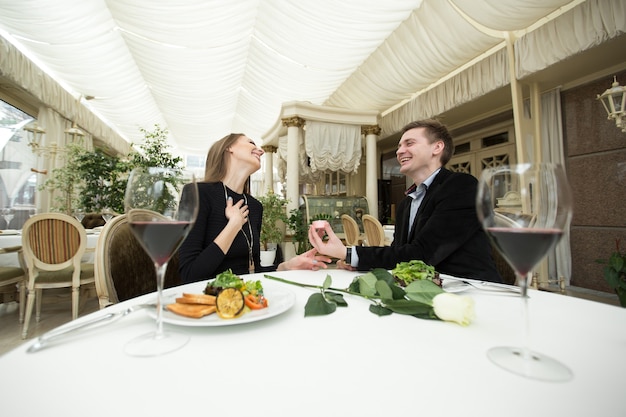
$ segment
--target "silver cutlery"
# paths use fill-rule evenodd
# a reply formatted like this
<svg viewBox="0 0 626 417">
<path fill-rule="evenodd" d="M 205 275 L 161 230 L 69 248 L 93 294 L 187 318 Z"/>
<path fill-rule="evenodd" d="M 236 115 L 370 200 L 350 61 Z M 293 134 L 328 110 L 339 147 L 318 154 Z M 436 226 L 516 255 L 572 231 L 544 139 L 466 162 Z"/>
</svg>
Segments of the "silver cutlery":
<svg viewBox="0 0 626 417">
<path fill-rule="evenodd" d="M 485 291 L 507 293 L 521 294 L 521 288 L 510 285 L 485 281 L 478 281 L 446 276 L 442 277 L 443 281 L 443 288 L 448 292 L 460 292 L 469 289 L 475 289 Z M 450 281 L 454 283 L 453 285 L 446 285 L 446 281 Z"/>
<path fill-rule="evenodd" d="M 38 337 L 34 343 L 27 349 L 27 353 L 35 353 L 61 340 L 68 339 L 80 333 L 98 328 L 104 325 L 112 323 L 136 311 L 150 308 L 155 309 L 157 304 L 138 304 L 140 305 L 131 306 L 121 311 L 104 314 L 93 319 L 76 323 L 71 323 L 52 330 Z"/>
</svg>

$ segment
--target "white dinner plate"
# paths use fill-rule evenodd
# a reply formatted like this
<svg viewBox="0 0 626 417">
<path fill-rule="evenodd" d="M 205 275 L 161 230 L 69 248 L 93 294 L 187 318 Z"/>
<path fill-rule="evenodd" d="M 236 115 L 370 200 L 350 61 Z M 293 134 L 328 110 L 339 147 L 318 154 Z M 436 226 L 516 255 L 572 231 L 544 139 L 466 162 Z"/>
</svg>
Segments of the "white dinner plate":
<svg viewBox="0 0 626 417">
<path fill-rule="evenodd" d="M 231 319 L 222 319 L 215 313 L 198 319 L 185 317 L 168 311 L 163 311 L 163 322 L 170 324 L 182 326 L 203 326 L 210 327 L 235 325 L 254 322 L 264 320 L 281 314 L 290 309 L 295 304 L 295 294 L 289 290 L 284 288 L 278 288 L 272 285 L 268 286 L 264 284 L 264 294 L 268 301 L 268 307 L 260 310 L 252 310 L 237 318 Z M 164 304 L 169 304 L 175 302 L 175 297 L 181 297 L 183 293 L 173 293 L 164 295 Z M 147 312 L 151 317 L 156 318 L 156 312 L 152 310 Z M 194 291 L 194 293 L 201 293 L 207 283 L 204 283 L 198 291 Z"/>
</svg>

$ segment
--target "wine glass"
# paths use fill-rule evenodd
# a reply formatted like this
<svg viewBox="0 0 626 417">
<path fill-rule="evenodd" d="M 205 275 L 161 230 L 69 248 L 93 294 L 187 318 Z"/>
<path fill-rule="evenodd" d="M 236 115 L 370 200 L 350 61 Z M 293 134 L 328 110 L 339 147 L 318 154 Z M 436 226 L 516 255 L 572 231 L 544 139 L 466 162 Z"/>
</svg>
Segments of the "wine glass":
<svg viewBox="0 0 626 417">
<path fill-rule="evenodd" d="M 10 229 L 9 228 L 10 223 L 14 217 L 14 214 L 12 209 L 7 207 L 2 210 L 2 215 L 6 222 L 6 229 Z"/>
<path fill-rule="evenodd" d="M 164 330 L 162 318 L 163 309 L 162 294 L 167 263 L 187 236 L 195 222 L 198 210 L 198 192 L 193 174 L 185 172 L 179 169 L 150 167 L 133 169 L 129 177 L 125 194 L 125 209 L 131 231 L 154 262 L 156 271 L 157 284 L 156 331 L 131 340 L 125 347 L 125 352 L 133 356 L 155 356 L 174 351 L 185 345 L 189 338 L 183 334 Z"/>
<path fill-rule="evenodd" d="M 102 216 L 105 222 L 105 225 L 109 221 L 114 217 L 114 213 L 111 209 L 107 208 L 105 208 L 102 212 Z"/>
<path fill-rule="evenodd" d="M 490 238 L 492 243 L 514 270 L 521 290 L 523 322 L 523 345 L 519 347 L 496 347 L 489 350 L 487 354 L 491 361 L 509 371 L 529 378 L 550 381 L 567 381 L 573 378 L 573 373 L 566 365 L 546 355 L 530 350 L 529 344 L 530 330 L 528 312 L 528 298 L 527 293 L 530 273 L 553 248 L 561 238 L 571 219 L 572 205 L 571 190 L 564 171 L 560 165 L 546 163 L 544 164 L 522 164 L 489 168 L 483 171 L 479 182 L 477 196 L 477 213 L 483 227 Z"/>
<path fill-rule="evenodd" d="M 74 212 L 74 217 L 81 223 L 85 216 L 85 214 L 84 210 L 80 209 L 76 209 Z"/>
</svg>

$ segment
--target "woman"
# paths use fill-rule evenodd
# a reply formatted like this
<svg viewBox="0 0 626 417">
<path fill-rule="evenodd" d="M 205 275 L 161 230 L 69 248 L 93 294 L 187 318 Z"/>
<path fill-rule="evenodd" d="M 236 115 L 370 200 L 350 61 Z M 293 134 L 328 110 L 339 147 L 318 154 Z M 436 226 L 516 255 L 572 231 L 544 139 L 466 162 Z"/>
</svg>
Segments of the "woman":
<svg viewBox="0 0 626 417">
<path fill-rule="evenodd" d="M 246 192 L 246 186 L 251 174 L 260 169 L 263 150 L 244 134 L 231 134 L 217 141 L 209 150 L 207 157 L 204 182 L 198 182 L 199 202 L 199 210 L 196 223 L 179 250 L 179 269 L 182 281 L 186 283 L 209 279 L 229 269 L 238 275 L 250 273 L 272 271 L 275 267 L 263 268 L 260 264 L 260 246 L 259 241 L 263 208 L 260 202 Z M 278 270 L 326 268 L 331 259 L 324 256 L 316 256 L 317 251 L 313 249 L 278 265 Z"/>
</svg>

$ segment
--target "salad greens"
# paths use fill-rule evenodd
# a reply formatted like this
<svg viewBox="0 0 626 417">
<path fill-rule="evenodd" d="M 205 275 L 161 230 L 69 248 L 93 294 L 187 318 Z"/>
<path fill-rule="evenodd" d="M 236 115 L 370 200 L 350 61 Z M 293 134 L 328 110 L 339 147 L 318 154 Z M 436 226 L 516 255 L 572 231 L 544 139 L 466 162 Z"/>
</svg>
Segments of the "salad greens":
<svg viewBox="0 0 626 417">
<path fill-rule="evenodd" d="M 390 273 L 395 277 L 399 284 L 405 287 L 417 280 L 428 280 L 432 281 L 437 278 L 439 274 L 435 270 L 433 266 L 427 264 L 420 260 L 410 260 L 412 261 L 398 263 L 395 268 Z"/>
<path fill-rule="evenodd" d="M 237 288 L 243 292 L 244 296 L 249 294 L 258 295 L 263 295 L 263 289 L 261 281 L 243 281 L 240 277 L 233 273 L 231 269 L 229 269 L 217 275 L 215 279 L 208 281 L 205 293 L 211 293 L 211 289 Z"/>
</svg>

